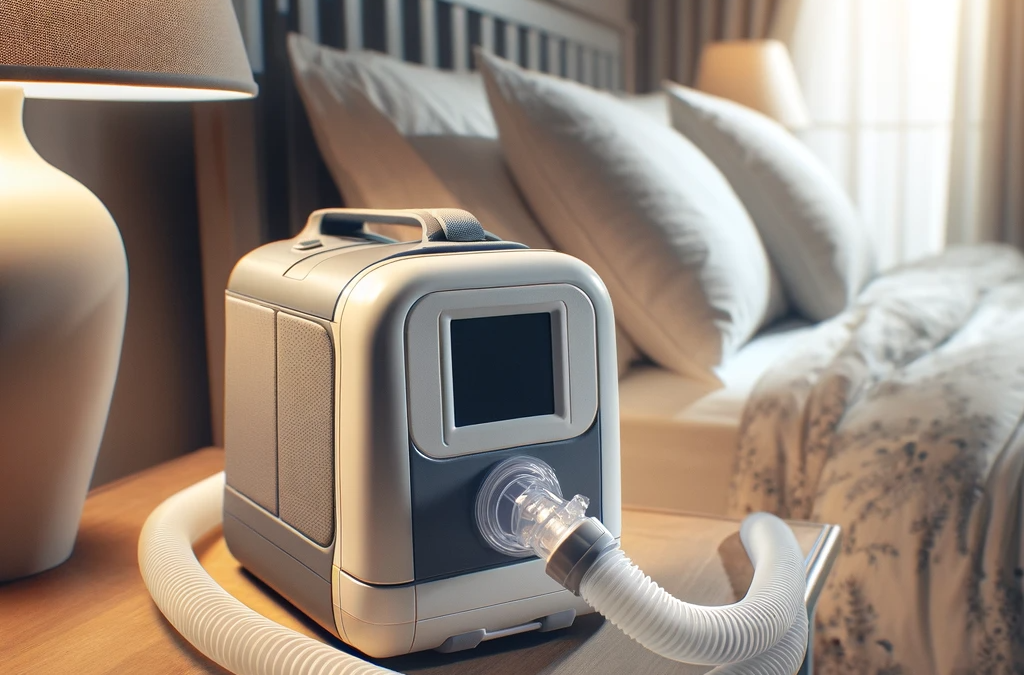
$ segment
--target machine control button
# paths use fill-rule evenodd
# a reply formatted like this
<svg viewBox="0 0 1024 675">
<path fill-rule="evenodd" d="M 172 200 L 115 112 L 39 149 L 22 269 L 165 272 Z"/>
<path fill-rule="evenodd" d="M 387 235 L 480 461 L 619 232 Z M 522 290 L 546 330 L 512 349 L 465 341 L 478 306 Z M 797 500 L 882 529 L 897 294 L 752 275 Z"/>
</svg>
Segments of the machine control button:
<svg viewBox="0 0 1024 675">
<path fill-rule="evenodd" d="M 323 242 L 319 239 L 311 239 L 307 240 L 304 240 L 297 243 L 293 246 L 293 250 L 300 251 L 305 251 L 323 247 Z"/>
</svg>

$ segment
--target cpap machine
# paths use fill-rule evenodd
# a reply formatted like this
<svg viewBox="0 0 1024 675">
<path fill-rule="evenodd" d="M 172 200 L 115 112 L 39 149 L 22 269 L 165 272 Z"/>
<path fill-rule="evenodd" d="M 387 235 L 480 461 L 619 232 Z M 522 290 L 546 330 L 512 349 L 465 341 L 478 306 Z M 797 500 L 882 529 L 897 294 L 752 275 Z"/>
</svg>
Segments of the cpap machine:
<svg viewBox="0 0 1024 675">
<path fill-rule="evenodd" d="M 744 521 L 740 534 L 756 568 L 750 591 L 742 601 L 726 607 L 699 607 L 674 599 L 643 574 L 620 550 L 619 436 L 614 317 L 606 289 L 594 271 L 571 256 L 495 239 L 469 213 L 453 209 L 385 211 L 334 209 L 315 212 L 297 238 L 262 246 L 237 262 L 226 292 L 225 471 L 170 498 L 149 517 L 140 540 L 140 570 L 159 608 L 182 634 L 217 663 L 237 673 L 390 672 L 279 626 L 245 608 L 210 579 L 191 552 L 191 543 L 221 522 L 226 543 L 239 562 L 331 633 L 370 657 L 388 657 L 421 650 L 458 651 L 511 634 L 567 628 L 579 614 L 597 610 L 644 646 L 677 661 L 722 665 L 720 672 L 790 674 L 802 663 L 807 632 L 801 552 L 788 526 L 772 516 L 758 513 Z M 419 227 L 421 240 L 399 243 L 366 230 L 374 223 Z"/>
</svg>

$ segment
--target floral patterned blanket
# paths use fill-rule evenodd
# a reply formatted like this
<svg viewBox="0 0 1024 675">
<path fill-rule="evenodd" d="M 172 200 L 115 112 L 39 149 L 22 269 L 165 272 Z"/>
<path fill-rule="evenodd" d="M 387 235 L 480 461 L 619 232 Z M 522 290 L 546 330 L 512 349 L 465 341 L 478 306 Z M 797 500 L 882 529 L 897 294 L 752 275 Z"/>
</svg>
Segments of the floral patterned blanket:
<svg viewBox="0 0 1024 675">
<path fill-rule="evenodd" d="M 1024 674 L 1024 532 L 1024 428 L 1024 258 L 1014 248 L 986 245 L 956 249 L 880 276 L 864 292 L 852 308 L 822 325 L 760 381 L 744 413 L 731 505 L 737 515 L 762 509 L 790 518 L 835 523 L 843 527 L 843 549 L 820 600 L 815 621 L 815 665 L 819 674 Z"/>
</svg>

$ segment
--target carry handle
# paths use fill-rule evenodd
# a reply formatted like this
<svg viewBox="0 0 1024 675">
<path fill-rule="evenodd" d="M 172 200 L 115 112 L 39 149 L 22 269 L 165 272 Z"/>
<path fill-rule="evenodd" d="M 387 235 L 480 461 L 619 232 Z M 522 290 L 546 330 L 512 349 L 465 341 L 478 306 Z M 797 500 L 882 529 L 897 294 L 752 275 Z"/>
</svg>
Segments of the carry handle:
<svg viewBox="0 0 1024 675">
<path fill-rule="evenodd" d="M 436 242 L 440 241 L 459 242 L 500 241 L 497 237 L 485 231 L 477 219 L 469 212 L 459 209 L 446 208 L 432 209 L 397 209 L 393 210 L 335 208 L 313 211 L 299 236 L 299 240 L 315 238 L 325 234 L 365 238 L 368 234 L 364 229 L 364 223 L 396 224 L 412 226 L 421 228 L 424 242 Z"/>
</svg>

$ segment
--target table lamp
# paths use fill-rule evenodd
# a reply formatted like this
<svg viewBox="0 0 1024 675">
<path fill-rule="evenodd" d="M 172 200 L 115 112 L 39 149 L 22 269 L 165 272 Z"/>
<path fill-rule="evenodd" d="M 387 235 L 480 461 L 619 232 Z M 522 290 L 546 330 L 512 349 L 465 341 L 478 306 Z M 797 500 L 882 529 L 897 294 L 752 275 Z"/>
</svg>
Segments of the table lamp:
<svg viewBox="0 0 1024 675">
<path fill-rule="evenodd" d="M 86 187 L 47 163 L 32 147 L 23 129 L 23 98 L 153 101 L 193 101 L 252 97 L 257 93 L 231 0 L 18 0 L 0 3 L 0 582 L 34 574 L 60 564 L 70 556 L 109 410 L 119 361 L 127 307 L 127 262 L 120 234 L 106 207 Z"/>
<path fill-rule="evenodd" d="M 793 131 L 808 127 L 810 120 L 788 50 L 782 42 L 775 40 L 735 40 L 709 43 L 704 47 L 700 60 L 695 88 L 701 91 L 728 99 L 759 111 Z"/>
</svg>

